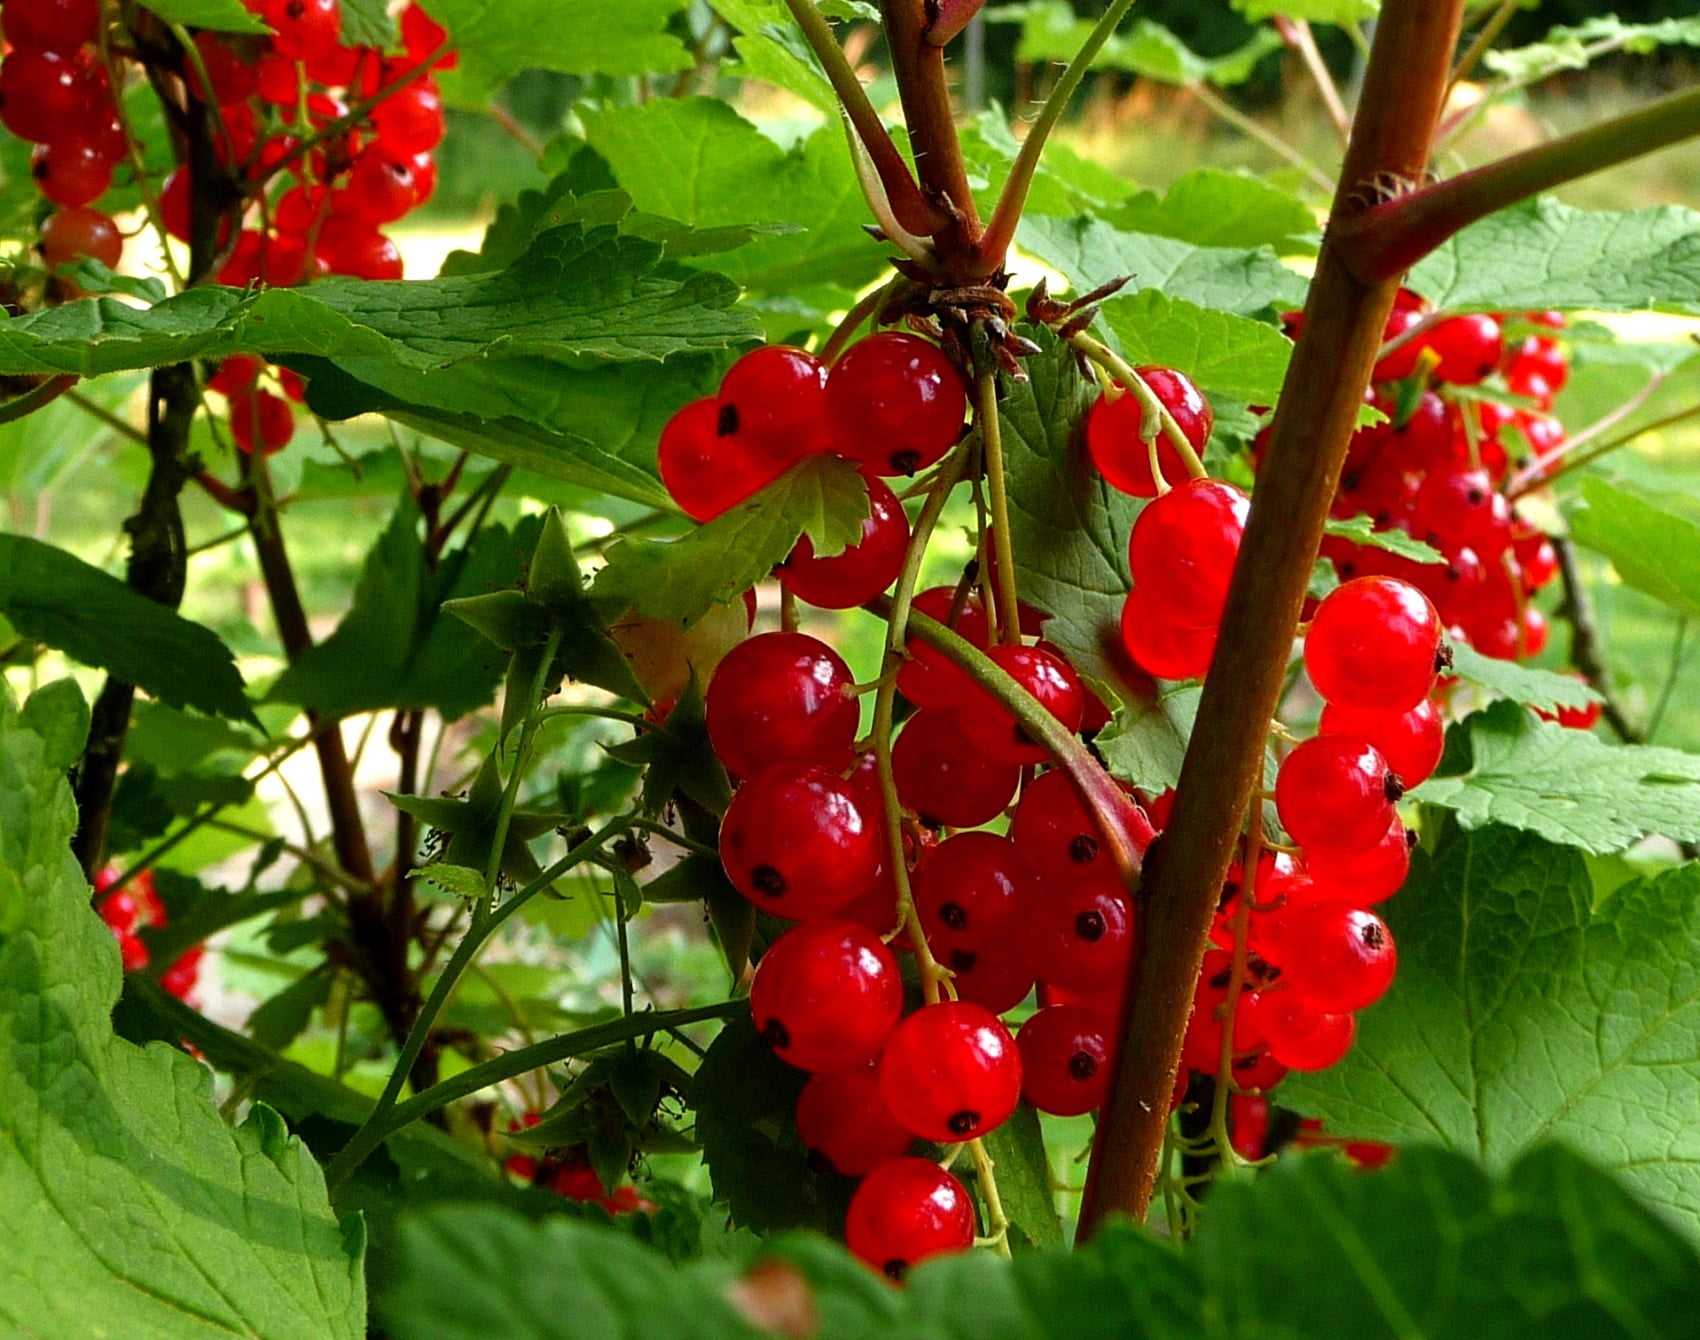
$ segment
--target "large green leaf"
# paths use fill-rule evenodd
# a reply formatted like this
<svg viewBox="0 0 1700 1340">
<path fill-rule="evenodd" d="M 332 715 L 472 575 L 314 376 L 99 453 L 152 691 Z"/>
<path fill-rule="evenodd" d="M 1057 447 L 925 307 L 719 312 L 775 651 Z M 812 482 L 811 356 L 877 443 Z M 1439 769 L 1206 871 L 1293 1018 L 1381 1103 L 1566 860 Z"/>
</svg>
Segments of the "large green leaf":
<svg viewBox="0 0 1700 1340">
<path fill-rule="evenodd" d="M 424 8 L 448 29 L 464 68 L 456 73 L 455 82 L 466 92 L 494 90 L 509 77 L 529 68 L 584 75 L 631 76 L 689 69 L 692 57 L 682 42 L 667 31 L 669 22 L 685 5 L 685 0 L 576 0 L 564 5 L 545 0 L 425 0 Z"/>
<path fill-rule="evenodd" d="M 1431 778 L 1414 792 L 1415 799 L 1454 810 L 1467 829 L 1496 824 L 1536 833 L 1551 841 L 1600 855 L 1623 850 L 1650 833 L 1685 841 L 1700 840 L 1700 755 L 1654 746 L 1609 745 L 1591 733 L 1539 720 L 1512 702 L 1500 702 L 1466 720 L 1471 762 L 1463 774 Z"/>
<path fill-rule="evenodd" d="M 379 1304 L 385 1323 L 402 1340 L 605 1340 L 669 1340 L 782 1333 L 832 1340 L 1329 1340 L 1518 1340 L 1549 1336 L 1650 1340 L 1688 1336 L 1700 1297 L 1700 1265 L 1692 1249 L 1609 1178 L 1562 1148 L 1547 1148 L 1492 1177 L 1464 1158 L 1433 1149 L 1408 1150 L 1386 1171 L 1367 1176 L 1328 1156 L 1294 1160 L 1257 1179 L 1217 1187 L 1196 1240 L 1188 1250 L 1125 1225 L 1110 1225 L 1081 1250 L 1021 1253 L 1010 1263 L 983 1251 L 925 1262 L 896 1290 L 834 1245 L 801 1234 L 778 1238 L 736 1279 L 728 1262 L 701 1262 L 676 1272 L 617 1232 L 445 1204 L 407 1220 L 395 1284 Z"/>
<path fill-rule="evenodd" d="M 572 368 L 661 359 L 681 353 L 719 350 L 756 336 L 752 320 L 731 310 L 737 288 L 720 276 L 684 271 L 663 262 L 661 245 L 641 238 L 572 225 L 543 232 L 524 256 L 498 273 L 412 281 L 323 280 L 306 288 L 248 291 L 219 287 L 196 287 L 145 310 L 109 298 L 84 300 L 0 322 L 0 373 L 98 373 L 245 352 L 381 362 L 418 371 L 439 372 L 471 359 L 534 357 Z"/>
<path fill-rule="evenodd" d="M 785 296 L 812 285 L 828 284 L 854 290 L 881 276 L 885 253 L 863 230 L 867 215 L 842 131 L 834 124 L 821 128 L 793 149 L 784 149 L 719 99 L 656 99 L 641 105 L 582 111 L 586 141 L 606 160 L 616 181 L 640 210 L 701 229 L 776 223 L 791 225 L 797 230 L 781 236 L 765 236 L 715 258 L 714 268 L 755 292 Z"/>
<path fill-rule="evenodd" d="M 85 665 L 103 669 L 172 706 L 187 707 L 237 720 L 254 721 L 231 651 L 212 631 L 132 591 L 124 582 L 59 549 L 26 537 L 0 533 L 0 612 L 21 636 L 50 645 Z"/>
<path fill-rule="evenodd" d="M 1700 213 L 1674 206 L 1622 212 L 1586 212 L 1547 197 L 1505 209 L 1462 231 L 1412 269 L 1408 284 L 1442 308 L 1496 310 L 1574 309 L 1700 313 Z"/>
<path fill-rule="evenodd" d="M 1319 228 L 1313 211 L 1301 201 L 1249 172 L 1202 167 L 1179 177 L 1161 197 L 1154 191 L 1140 191 L 1101 215 L 1104 221 L 1122 230 L 1181 239 L 1195 245 L 1217 247 L 1273 247 L 1282 252 L 1315 250 L 1310 237 Z"/>
<path fill-rule="evenodd" d="M 197 1062 L 169 1046 L 142 1050 L 115 1037 L 109 1018 L 121 979 L 116 943 L 89 905 L 89 891 L 67 846 L 77 818 L 61 765 L 44 755 L 43 737 L 22 725 L 8 693 L 0 699 L 0 1202 L 12 1231 L 0 1262 L 0 1328 L 17 1335 L 106 1335 L 177 1340 L 235 1334 L 311 1340 L 365 1335 L 361 1224 L 332 1215 L 317 1166 L 273 1111 L 258 1104 L 235 1130 L 225 1124 L 212 1098 L 210 1074 Z"/>
<path fill-rule="evenodd" d="M 1700 616 L 1700 526 L 1594 476 L 1582 480 L 1580 504 L 1567 512 L 1573 539 L 1608 558 L 1624 582 L 1688 616 Z"/>
<path fill-rule="evenodd" d="M 1551 713 L 1563 708 L 1580 710 L 1601 699 L 1599 695 L 1580 678 L 1487 656 L 1460 642 L 1451 645 L 1452 673 L 1485 689 L 1491 694 Z"/>
<path fill-rule="evenodd" d="M 1119 276 L 1131 276 L 1130 296 L 1151 288 L 1171 299 L 1241 316 L 1258 317 L 1303 304 L 1306 281 L 1283 265 L 1271 250 L 1198 246 L 1172 238 L 1124 231 L 1091 217 L 1061 218 L 1033 216 L 1024 218 L 1017 233 L 1020 247 L 1065 275 L 1077 292 L 1084 292 Z"/>
<path fill-rule="evenodd" d="M 168 22 L 211 31 L 243 33 L 267 33 L 271 31 L 263 21 L 238 0 L 141 0 L 141 6 Z"/>
<path fill-rule="evenodd" d="M 1400 1142 L 1437 1140 L 1501 1167 L 1540 1141 L 1557 1140 L 1594 1158 L 1700 1235 L 1700 1130 L 1684 1116 L 1700 1105 L 1700 866 L 1691 865 L 1617 889 L 1597 911 L 1589 868 L 1579 852 L 1500 827 L 1468 832 L 1448 823 L 1431 852 L 1416 855 L 1411 879 L 1384 911 L 1399 948 L 1399 972 L 1387 998 L 1361 1015 L 1358 1043 L 1341 1065 L 1282 1083 L 1281 1100 L 1356 1136 Z"/>
<path fill-rule="evenodd" d="M 1597 56 L 1620 50 L 1646 55 L 1664 46 L 1700 47 L 1700 18 L 1670 19 L 1646 23 L 1624 23 L 1614 15 L 1605 14 L 1572 26 L 1558 26 L 1550 30 L 1542 41 L 1524 47 L 1487 52 L 1482 63 L 1496 73 L 1522 83 L 1535 82 L 1559 71 L 1585 69 Z"/>
<path fill-rule="evenodd" d="M 333 718 L 389 708 L 435 709 L 451 720 L 489 702 L 504 668 L 504 658 L 479 632 L 440 608 L 445 600 L 483 594 L 497 587 L 514 587 L 519 577 L 519 556 L 530 543 L 497 526 L 482 531 L 470 549 L 455 549 L 442 556 L 434 568 L 427 567 L 415 508 L 404 502 L 368 554 L 349 611 L 333 633 L 286 669 L 271 690 L 270 699 L 303 705 Z"/>
<path fill-rule="evenodd" d="M 1135 366 L 1156 365 L 1174 368 L 1190 376 L 1207 394 L 1272 406 L 1277 401 L 1293 345 L 1274 325 L 1219 310 L 1212 310 L 1149 288 L 1129 298 L 1115 298 L 1104 304 L 1101 313 L 1119 352 Z"/>
<path fill-rule="evenodd" d="M 859 538 L 869 508 L 867 488 L 853 465 L 836 457 L 815 454 L 751 498 L 675 540 L 623 539 L 608 551 L 606 564 L 596 575 L 593 594 L 617 610 L 629 605 L 646 616 L 692 622 L 713 606 L 733 600 L 763 578 L 788 555 L 801 535 L 808 534 L 818 556 L 832 557 Z"/>
</svg>

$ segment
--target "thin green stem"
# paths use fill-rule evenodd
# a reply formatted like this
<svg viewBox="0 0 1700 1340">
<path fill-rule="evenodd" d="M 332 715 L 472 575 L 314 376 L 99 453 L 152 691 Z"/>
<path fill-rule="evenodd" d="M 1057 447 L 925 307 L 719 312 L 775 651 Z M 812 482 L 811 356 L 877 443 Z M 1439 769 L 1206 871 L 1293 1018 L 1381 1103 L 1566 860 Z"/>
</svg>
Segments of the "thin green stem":
<svg viewBox="0 0 1700 1340">
<path fill-rule="evenodd" d="M 903 282 L 902 276 L 893 276 L 891 280 L 867 293 L 852 306 L 822 346 L 818 355 L 823 363 L 829 366 L 836 362 L 867 320 L 875 317 L 886 299 L 897 285 Z"/>
<path fill-rule="evenodd" d="M 491 851 L 483 874 L 486 890 L 495 890 L 513 813 L 528 761 L 531 747 L 538 726 L 549 676 L 563 634 L 557 627 L 548 636 L 533 679 L 517 743 L 513 765 L 502 795 L 495 821 Z M 499 756 L 501 746 L 499 740 L 496 749 Z"/>
<path fill-rule="evenodd" d="M 1001 422 L 997 407 L 996 376 L 988 371 L 977 378 L 975 390 L 975 417 L 981 435 L 996 568 L 997 599 L 1001 640 L 1008 645 L 1019 645 L 1022 640 L 1004 455 L 1001 438 Z"/>
<path fill-rule="evenodd" d="M 982 274 L 994 274 L 1001 268 L 1016 231 L 1048 137 L 1061 118 L 1094 59 L 1132 6 L 1133 0 L 1114 0 L 1060 75 L 1038 113 L 1014 161 L 984 233 L 975 246 L 977 265 Z"/>
<path fill-rule="evenodd" d="M 814 54 L 818 57 L 856 135 L 873 163 L 898 222 L 910 233 L 929 234 L 948 226 L 949 215 L 928 202 L 831 31 L 831 27 L 812 0 L 784 0 Z"/>
<path fill-rule="evenodd" d="M 1474 71 L 1476 65 L 1493 45 L 1516 12 L 1523 4 L 1523 0 L 1503 0 L 1500 5 L 1477 32 L 1455 66 L 1448 87 L 1448 95 Z"/>
<path fill-rule="evenodd" d="M 1192 478 L 1205 478 L 1207 472 L 1197 451 L 1173 415 L 1137 370 L 1102 342 L 1083 331 L 1070 337 L 1071 344 L 1089 359 L 1105 368 L 1118 385 L 1139 400 L 1142 413 L 1141 434 L 1149 444 L 1160 431 L 1181 458 Z"/>
<path fill-rule="evenodd" d="M 986 1203 L 989 1243 L 1000 1256 L 1007 1260 L 1012 1258 L 1008 1237 L 1011 1222 L 1004 1207 L 995 1176 L 995 1164 L 985 1146 L 983 1139 L 976 1138 L 967 1142 L 976 1170 L 981 1193 Z"/>
<path fill-rule="evenodd" d="M 1684 663 L 1684 647 L 1690 622 L 1686 615 L 1679 619 L 1674 637 L 1666 675 L 1656 702 L 1647 720 L 1644 735 L 1646 742 L 1652 743 L 1657 735 L 1672 697 Z"/>
</svg>

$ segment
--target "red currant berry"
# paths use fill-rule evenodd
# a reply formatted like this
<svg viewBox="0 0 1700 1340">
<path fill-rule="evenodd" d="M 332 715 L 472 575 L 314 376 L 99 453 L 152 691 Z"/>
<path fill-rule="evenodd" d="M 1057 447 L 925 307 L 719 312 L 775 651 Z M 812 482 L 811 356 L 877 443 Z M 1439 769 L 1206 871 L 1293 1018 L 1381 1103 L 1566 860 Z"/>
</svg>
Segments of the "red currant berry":
<svg viewBox="0 0 1700 1340">
<path fill-rule="evenodd" d="M 812 1075 L 803 1088 L 796 1107 L 797 1133 L 818 1171 L 828 1171 L 851 1177 L 863 1177 L 881 1165 L 907 1154 L 915 1138 L 891 1115 L 880 1092 L 876 1067 L 869 1066 Z"/>
<path fill-rule="evenodd" d="M 75 54 L 79 48 L 96 38 L 99 21 L 99 0 L 17 0 L 6 6 L 0 18 L 6 40 L 15 50 L 36 49 L 67 55 Z"/>
<path fill-rule="evenodd" d="M 264 368 L 264 363 L 259 358 L 247 355 L 234 355 L 220 362 L 217 370 L 207 379 L 207 390 L 229 397 L 253 389 Z"/>
<path fill-rule="evenodd" d="M 1307 852 L 1307 866 L 1314 885 L 1313 901 L 1348 901 L 1360 905 L 1376 904 L 1397 893 L 1404 883 L 1409 871 L 1411 846 L 1416 834 L 1407 831 L 1402 821 L 1396 815 L 1387 833 L 1375 846 L 1361 851 L 1345 851 L 1330 847 L 1317 847 Z"/>
<path fill-rule="evenodd" d="M 1270 1054 L 1278 1063 L 1292 1070 L 1318 1071 L 1338 1063 L 1349 1052 L 1356 1033 L 1355 1018 L 1350 1014 L 1331 1014 L 1318 1011 L 1299 1000 L 1289 991 L 1262 992 L 1258 1011 Z"/>
<path fill-rule="evenodd" d="M 0 123 L 21 139 L 45 142 L 65 133 L 70 126 L 82 124 L 86 108 L 94 98 L 94 84 L 85 69 L 74 57 L 34 48 L 13 48 L 0 63 Z"/>
<path fill-rule="evenodd" d="M 122 254 L 123 239 L 112 219 L 106 214 L 85 207 L 58 210 L 42 224 L 40 244 L 45 264 L 51 270 L 84 257 L 92 258 L 111 268 L 116 268 Z"/>
<path fill-rule="evenodd" d="M 859 706 L 851 691 L 854 681 L 844 660 L 827 644 L 801 633 L 773 632 L 748 639 L 732 649 L 716 668 L 706 694 L 706 724 L 714 752 L 734 775 L 751 778 L 766 767 L 779 763 L 817 763 L 836 771 L 848 765 L 859 721 Z"/>
<path fill-rule="evenodd" d="M 1472 314 L 1446 319 L 1420 338 L 1422 346 L 1440 356 L 1434 374 L 1439 381 L 1457 385 L 1474 385 L 1494 373 L 1500 365 L 1504 348 L 1501 327 L 1493 317 L 1482 314 Z"/>
<path fill-rule="evenodd" d="M 1319 724 L 1320 733 L 1364 739 L 1381 753 L 1391 771 L 1397 774 L 1407 790 L 1428 779 L 1438 765 L 1444 749 L 1444 718 L 1432 700 L 1425 700 L 1403 714 L 1349 707 L 1333 703 L 1325 705 Z"/>
<path fill-rule="evenodd" d="M 1312 682 L 1325 701 L 1349 706 L 1400 712 L 1409 711 L 1429 695 L 1439 668 L 1441 625 L 1435 608 L 1421 592 L 1404 581 L 1382 577 L 1363 577 L 1343 584 L 1320 602 L 1305 638 L 1304 661 Z"/>
<path fill-rule="evenodd" d="M 1411 337 L 1391 352 L 1383 355 L 1375 365 L 1371 379 L 1377 383 L 1401 381 L 1413 374 L 1423 349 L 1420 337 Z M 1385 325 L 1382 340 L 1384 346 L 1402 337 L 1425 317 L 1420 311 L 1394 308 Z"/>
<path fill-rule="evenodd" d="M 917 637 L 911 635 L 906 644 L 907 660 L 899 674 L 897 688 L 909 701 L 922 708 L 954 707 L 973 684 L 967 675 Z M 989 624 L 979 594 L 970 589 L 952 625 L 951 612 L 956 603 L 956 587 L 940 586 L 916 593 L 912 608 L 927 616 L 951 626 L 956 633 L 983 651 L 989 647 Z"/>
<path fill-rule="evenodd" d="M 1007 939 L 984 950 L 972 950 L 959 947 L 948 948 L 944 953 L 944 964 L 954 972 L 953 983 L 960 999 L 980 1005 L 994 1015 L 1002 1015 L 1018 1006 L 1034 989 L 1034 974 L 1024 963 L 1018 945 Z"/>
<path fill-rule="evenodd" d="M 378 142 L 361 151 L 354 159 L 345 193 L 345 208 L 349 214 L 373 224 L 382 224 L 400 219 L 414 207 L 417 201 L 417 184 L 410 155 L 400 154 Z"/>
<path fill-rule="evenodd" d="M 886 332 L 871 336 L 852 346 L 832 368 L 827 383 L 825 410 L 835 449 L 881 475 L 911 475 L 939 461 L 959 439 L 966 410 L 966 391 L 960 374 L 938 347 L 910 333 Z"/>
<path fill-rule="evenodd" d="M 826 367 L 817 357 L 801 349 L 785 345 L 767 345 L 739 357 L 720 384 L 721 434 L 739 437 L 781 462 L 792 462 L 818 449 L 825 403 Z"/>
<path fill-rule="evenodd" d="M 1281 982 L 1293 997 L 1320 1012 L 1342 1014 L 1362 1008 L 1381 998 L 1393 981 L 1398 957 L 1391 933 L 1376 913 L 1338 901 L 1278 909 L 1269 913 L 1259 942 L 1282 970 Z"/>
<path fill-rule="evenodd" d="M 1152 498 L 1159 492 L 1151 468 L 1151 447 L 1142 439 L 1143 413 L 1138 398 L 1124 392 L 1111 399 L 1100 395 L 1087 416 L 1085 432 L 1088 453 L 1096 469 L 1112 487 L 1134 496 Z M 1160 402 L 1167 408 L 1194 449 L 1201 454 L 1213 428 L 1213 412 L 1207 400 L 1189 378 L 1176 371 L 1159 367 L 1136 368 Z M 1159 433 L 1155 441 L 1158 465 L 1167 481 L 1178 481 L 1187 477 L 1187 467 L 1166 434 Z"/>
<path fill-rule="evenodd" d="M 1097 819 L 1087 806 L 1067 772 L 1054 768 L 1025 785 L 1015 810 L 1010 831 L 1016 849 L 1026 866 L 1042 880 L 1063 882 L 1077 879 L 1085 874 L 1112 867 Z M 1142 855 L 1155 833 L 1148 819 L 1133 799 L 1118 790 L 1115 811 L 1111 818 L 1135 852 Z"/>
<path fill-rule="evenodd" d="M 1106 872 L 1061 888 L 1047 887 L 1037 900 L 1030 924 L 1032 966 L 1041 980 L 1069 991 L 1088 993 L 1114 989 L 1125 980 L 1129 963 L 1137 948 L 1136 926 L 1131 902 L 1119 878 Z"/>
<path fill-rule="evenodd" d="M 1035 897 L 1031 874 L 1008 839 L 987 832 L 966 832 L 952 836 L 926 855 L 914 871 L 911 885 L 915 904 L 930 944 L 941 956 L 954 946 L 978 953 L 1016 930 Z"/>
<path fill-rule="evenodd" d="M 122 966 L 125 972 L 134 972 L 144 970 L 149 965 L 149 956 L 147 948 L 139 938 L 132 933 L 120 931 L 116 935 L 120 950 Z"/>
<path fill-rule="evenodd" d="M 1270 1128 L 1270 1107 L 1268 1099 L 1233 1092 L 1229 1097 L 1228 1116 L 1232 1148 L 1245 1160 L 1254 1161 L 1265 1157 L 1268 1151 Z"/>
<path fill-rule="evenodd" d="M 199 945 L 184 952 L 161 976 L 161 985 L 170 994 L 180 999 L 188 1000 L 198 982 L 200 964 L 205 952 Z"/>
<path fill-rule="evenodd" d="M 1494 486 L 1492 477 L 1487 471 L 1464 467 L 1432 471 L 1427 475 L 1415 499 L 1414 522 L 1419 532 L 1431 534 L 1456 544 L 1467 545 L 1488 562 L 1498 558 L 1511 543 L 1510 503 Z"/>
<path fill-rule="evenodd" d="M 896 960 L 877 934 L 857 924 L 841 921 L 815 921 L 796 926 L 774 941 L 760 961 L 749 993 L 754 1028 L 780 1058 L 802 1070 L 824 1072 L 860 1067 L 873 1059 L 898 1023 L 904 990 Z"/>
<path fill-rule="evenodd" d="M 270 455 L 282 449 L 292 439 L 295 429 L 295 417 L 286 400 L 266 390 L 237 391 L 230 398 L 230 431 L 237 448 L 245 454 L 252 454 L 257 448 L 263 455 Z"/>
<path fill-rule="evenodd" d="M 941 709 L 920 710 L 905 724 L 893 747 L 893 769 L 899 799 L 928 825 L 972 828 L 988 822 L 1001 814 L 1015 794 L 1021 767 L 986 756 L 962 734 L 958 714 Z"/>
<path fill-rule="evenodd" d="M 276 51 L 292 60 L 307 60 L 335 46 L 340 38 L 342 17 L 339 0 L 268 0 L 264 12 L 264 19 L 275 32 L 271 42 Z"/>
<path fill-rule="evenodd" d="M 1514 541 L 1513 551 L 1518 563 L 1525 592 L 1530 594 L 1547 586 L 1558 575 L 1559 565 L 1555 548 L 1544 534 L 1537 532 L 1530 535 L 1519 537 Z"/>
<path fill-rule="evenodd" d="M 373 110 L 372 118 L 379 140 L 397 153 L 418 154 L 435 149 L 445 134 L 445 119 L 441 95 L 433 79 L 428 76 L 408 85 L 388 97 Z"/>
<path fill-rule="evenodd" d="M 1249 498 L 1233 485 L 1211 479 L 1191 479 L 1151 502 L 1138 515 L 1130 536 L 1129 561 L 1134 582 L 1146 592 L 1146 602 L 1158 617 L 1172 625 L 1197 629 L 1219 625 L 1250 504 Z"/>
<path fill-rule="evenodd" d="M 401 11 L 400 28 L 405 51 L 410 61 L 417 64 L 444 46 L 449 36 L 446 29 L 438 23 L 416 3 L 410 3 Z M 458 53 L 451 50 L 437 60 L 435 68 L 451 69 L 458 65 Z"/>
<path fill-rule="evenodd" d="M 664 486 L 677 505 L 696 521 L 708 521 L 742 501 L 774 479 L 772 465 L 758 461 L 737 442 L 718 436 L 719 400 L 706 397 L 693 401 L 674 413 L 662 431 L 657 450 L 658 469 Z"/>
<path fill-rule="evenodd" d="M 1298 745 L 1279 766 L 1276 783 L 1276 805 L 1281 822 L 1293 839 L 1306 848 L 1325 846 L 1361 850 L 1375 845 L 1387 831 L 1394 815 L 1393 805 L 1403 793 L 1403 786 L 1377 749 L 1351 736 L 1320 735 Z"/>
<path fill-rule="evenodd" d="M 1043 646 L 1003 645 L 994 648 L 987 654 L 1030 698 L 1056 718 L 1066 732 L 1073 734 L 1079 731 L 1085 712 L 1085 691 L 1076 672 L 1058 655 Z M 1013 715 L 977 684 L 970 695 L 961 701 L 956 712 L 958 724 L 965 738 L 989 757 L 999 761 L 1024 765 L 1041 763 L 1049 756 L 1046 747 L 1035 741 Z"/>
<path fill-rule="evenodd" d="M 1149 589 L 1140 585 L 1131 591 L 1124 605 L 1120 626 L 1121 640 L 1130 658 L 1147 674 L 1157 679 L 1182 680 L 1204 677 L 1208 670 L 1216 647 L 1217 631 L 1216 627 L 1188 628 L 1171 623 L 1151 608 Z"/>
<path fill-rule="evenodd" d="M 931 1257 L 968 1250 L 973 1244 L 976 1228 L 974 1209 L 965 1187 L 951 1174 L 926 1158 L 899 1158 L 875 1168 L 859 1186 L 851 1200 L 846 1220 L 845 1241 L 852 1254 L 893 1280 L 902 1281 L 916 1264 Z"/>
<path fill-rule="evenodd" d="M 895 1119 L 921 1138 L 948 1144 L 989 1134 L 1014 1111 L 1021 1093 L 1021 1063 L 1014 1039 L 1000 1020 L 980 1005 L 958 1000 L 924 1006 L 901 1021 L 886 1040 L 879 1064 L 881 1091 Z"/>
<path fill-rule="evenodd" d="M 866 477 L 871 510 L 862 527 L 861 540 L 836 556 L 816 557 L 811 539 L 806 534 L 776 571 L 781 583 L 803 602 L 820 608 L 843 609 L 861 605 L 886 590 L 899 575 L 909 540 L 909 523 L 903 508 L 889 487 L 879 478 Z"/>
<path fill-rule="evenodd" d="M 1037 1110 L 1060 1116 L 1074 1116 L 1095 1110 L 1103 1101 L 1110 1077 L 1111 1048 L 1108 1022 L 1096 1012 L 1078 1006 L 1054 1005 L 1039 1010 L 1021 1025 L 1016 1038 L 1021 1057 L 1024 1095 Z"/>
<path fill-rule="evenodd" d="M 798 919 L 826 914 L 853 902 L 873 881 L 880 870 L 883 845 L 858 786 L 814 764 L 781 764 L 746 782 L 737 792 L 722 821 L 719 842 L 723 865 L 731 882 L 759 908 L 779 916 Z"/>
<path fill-rule="evenodd" d="M 317 246 L 317 255 L 330 273 L 372 280 L 400 280 L 404 270 L 400 252 L 392 240 L 369 224 L 353 219 L 334 217 L 326 222 L 320 233 Z"/>
<path fill-rule="evenodd" d="M 90 204 L 106 192 L 112 181 L 113 165 L 95 142 L 80 136 L 72 136 L 36 146 L 31 155 L 31 173 L 41 194 L 53 203 L 70 208 Z"/>
</svg>

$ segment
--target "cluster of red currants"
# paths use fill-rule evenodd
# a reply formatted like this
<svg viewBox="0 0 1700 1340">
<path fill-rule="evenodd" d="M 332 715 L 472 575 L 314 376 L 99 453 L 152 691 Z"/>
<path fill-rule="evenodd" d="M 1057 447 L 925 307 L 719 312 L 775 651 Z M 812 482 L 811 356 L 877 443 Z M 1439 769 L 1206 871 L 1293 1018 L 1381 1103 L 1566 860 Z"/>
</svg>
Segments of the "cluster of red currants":
<svg viewBox="0 0 1700 1340">
<path fill-rule="evenodd" d="M 604 1188 L 583 1146 L 574 1146 L 549 1152 L 541 1157 L 525 1154 L 510 1155 L 504 1162 L 505 1171 L 520 1181 L 545 1188 L 566 1199 L 596 1204 L 612 1215 L 652 1212 L 658 1207 L 629 1183 L 623 1182 L 610 1193 Z M 528 1111 L 508 1122 L 508 1130 L 512 1132 L 538 1125 L 541 1117 L 536 1111 Z"/>
<path fill-rule="evenodd" d="M 124 971 L 141 971 L 149 966 L 149 951 L 136 932 L 143 927 L 163 927 L 167 922 L 166 910 L 156 891 L 151 871 L 143 870 L 118 889 L 113 886 L 119 872 L 109 867 L 98 873 L 94 886 L 97 911 L 117 939 Z M 161 986 L 173 995 L 191 1004 L 205 949 L 197 945 L 187 950 L 160 975 Z"/>
<path fill-rule="evenodd" d="M 1375 573 L 1397 576 L 1423 590 L 1439 611 L 1451 638 L 1502 660 L 1537 656 L 1548 641 L 1547 619 L 1530 598 L 1558 574 L 1558 557 L 1545 534 L 1517 514 L 1507 490 L 1514 481 L 1536 481 L 1567 440 L 1565 430 L 1550 408 L 1569 377 L 1568 357 L 1555 332 L 1566 324 L 1562 313 L 1456 315 L 1437 320 L 1418 295 L 1403 289 L 1385 332 L 1388 350 L 1375 369 L 1370 402 L 1388 416 L 1387 422 L 1358 431 L 1352 442 L 1334 509 L 1337 517 L 1370 516 L 1377 530 L 1401 530 L 1437 548 L 1446 562 L 1428 565 L 1332 536 L 1323 547 L 1342 578 Z"/>
</svg>

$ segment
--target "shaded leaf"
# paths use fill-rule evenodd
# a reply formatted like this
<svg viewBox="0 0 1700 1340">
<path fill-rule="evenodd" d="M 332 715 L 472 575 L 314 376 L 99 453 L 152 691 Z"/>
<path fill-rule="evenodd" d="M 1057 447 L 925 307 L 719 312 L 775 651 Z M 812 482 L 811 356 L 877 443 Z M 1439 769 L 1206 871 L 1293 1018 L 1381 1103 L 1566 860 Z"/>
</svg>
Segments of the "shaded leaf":
<svg viewBox="0 0 1700 1340">
<path fill-rule="evenodd" d="M 1574 541 L 1607 557 L 1625 583 L 1686 615 L 1700 617 L 1700 526 L 1672 512 L 1656 506 L 1595 476 L 1582 480 L 1580 504 L 1566 514 Z"/>
</svg>

